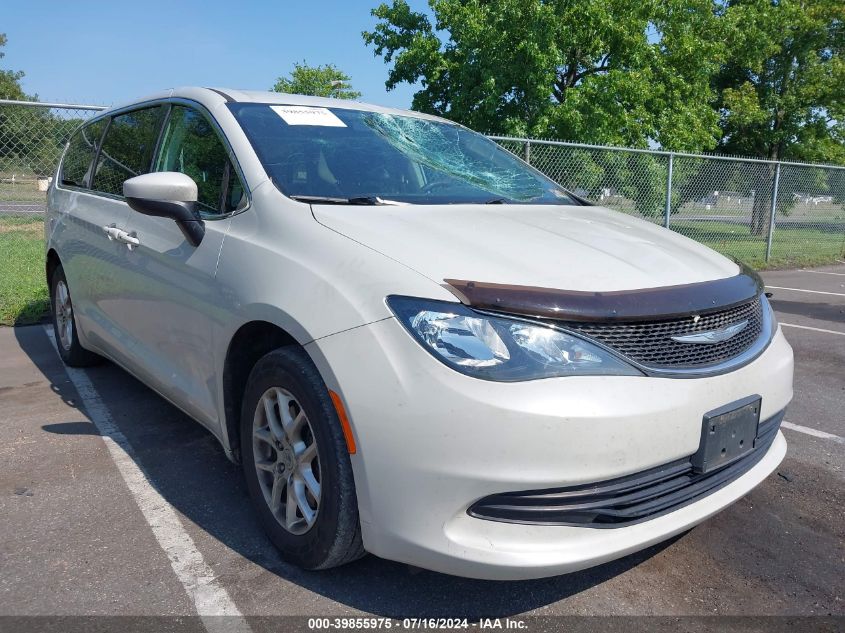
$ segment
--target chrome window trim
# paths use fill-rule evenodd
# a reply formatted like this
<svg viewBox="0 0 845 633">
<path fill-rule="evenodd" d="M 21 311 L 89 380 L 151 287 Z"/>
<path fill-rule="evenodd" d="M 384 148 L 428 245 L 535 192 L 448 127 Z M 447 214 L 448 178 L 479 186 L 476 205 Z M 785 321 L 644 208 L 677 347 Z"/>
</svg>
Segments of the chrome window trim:
<svg viewBox="0 0 845 633">
<path fill-rule="evenodd" d="M 219 123 L 206 107 L 198 101 L 182 97 L 165 97 L 139 102 L 116 109 L 105 111 L 90 119 L 78 128 L 73 133 L 99 120 L 110 119 L 115 116 L 128 112 L 158 105 L 168 105 L 177 104 L 196 109 L 210 122 L 222 141 L 228 157 L 232 163 L 240 180 L 247 202 L 243 207 L 228 213 L 213 217 L 203 219 L 203 221 L 210 222 L 228 219 L 245 212 L 252 207 L 252 192 L 246 184 L 247 182 L 231 143 Z M 86 193 L 94 196 L 126 202 L 125 198 L 104 192 L 97 192 L 90 188 L 90 182 L 88 188 L 73 187 L 61 184 L 61 171 L 70 141 L 67 142 L 57 168 L 55 183 L 56 189 L 76 193 Z M 159 150 L 159 144 L 161 133 L 170 115 L 169 110 L 163 118 L 153 157 L 154 162 Z M 94 159 L 95 166 L 99 156 L 99 146 Z M 109 130 L 107 125 L 104 136 Z"/>
<path fill-rule="evenodd" d="M 81 125 L 73 134 L 83 128 L 101 120 L 108 120 L 107 124 L 99 143 L 92 163 L 95 167 L 99 159 L 100 147 L 109 129 L 113 117 L 128 112 L 158 105 L 164 105 L 168 104 L 168 99 L 163 98 L 139 102 L 114 109 L 106 110 L 93 117 Z M 91 189 L 92 182 L 88 182 L 86 188 L 65 186 L 61 184 L 61 171 L 69 143 L 67 142 L 58 167 L 56 182 L 56 189 L 90 194 L 96 196 L 110 199 L 125 200 L 123 196 L 117 196 L 103 192 L 99 192 Z"/>
</svg>

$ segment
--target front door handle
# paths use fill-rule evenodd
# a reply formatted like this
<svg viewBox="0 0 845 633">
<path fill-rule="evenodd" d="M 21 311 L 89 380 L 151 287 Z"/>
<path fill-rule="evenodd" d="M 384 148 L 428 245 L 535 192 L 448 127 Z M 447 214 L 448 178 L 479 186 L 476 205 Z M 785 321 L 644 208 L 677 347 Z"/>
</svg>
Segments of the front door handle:
<svg viewBox="0 0 845 633">
<path fill-rule="evenodd" d="M 140 241 L 134 232 L 132 233 L 127 232 L 120 229 L 114 224 L 110 224 L 102 227 L 103 231 L 107 235 L 109 240 L 116 240 L 125 243 L 130 251 L 140 245 Z"/>
<path fill-rule="evenodd" d="M 118 230 L 116 235 L 116 239 L 126 244 L 130 251 L 131 250 L 140 245 L 140 241 L 135 234 L 126 232 L 127 231 Z"/>
</svg>

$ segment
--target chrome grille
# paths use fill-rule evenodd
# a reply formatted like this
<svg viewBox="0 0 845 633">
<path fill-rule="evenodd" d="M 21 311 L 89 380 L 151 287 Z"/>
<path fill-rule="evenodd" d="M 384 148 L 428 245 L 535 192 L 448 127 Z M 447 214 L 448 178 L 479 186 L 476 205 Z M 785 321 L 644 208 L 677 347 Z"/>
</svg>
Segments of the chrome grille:
<svg viewBox="0 0 845 633">
<path fill-rule="evenodd" d="M 561 326 L 600 342 L 630 359 L 650 368 L 659 369 L 688 368 L 700 368 L 725 362 L 739 355 L 749 348 L 761 334 L 763 326 L 763 308 L 759 297 L 741 305 L 700 315 L 696 322 L 692 316 L 675 319 L 633 323 L 561 323 Z M 685 343 L 671 340 L 675 337 L 721 329 L 747 319 L 748 325 L 733 337 L 719 343 Z"/>
</svg>

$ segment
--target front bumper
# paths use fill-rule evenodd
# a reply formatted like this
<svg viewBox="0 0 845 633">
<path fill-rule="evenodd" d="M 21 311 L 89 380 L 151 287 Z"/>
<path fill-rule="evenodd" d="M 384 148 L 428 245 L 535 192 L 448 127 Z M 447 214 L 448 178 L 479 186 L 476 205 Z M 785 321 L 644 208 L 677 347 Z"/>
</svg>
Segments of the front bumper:
<svg viewBox="0 0 845 633">
<path fill-rule="evenodd" d="M 558 378 L 516 383 L 497 383 L 474 379 L 452 371 L 421 349 L 394 318 L 314 341 L 307 348 L 329 386 L 343 396 L 359 449 L 353 460 L 365 548 L 376 555 L 447 573 L 489 579 L 526 579 L 567 573 L 629 554 L 677 534 L 713 515 L 751 490 L 775 468 L 786 452 L 786 443 L 780 432 L 755 466 L 723 487 L 675 511 L 632 525 L 610 529 L 506 523 L 470 517 L 466 510 L 475 502 L 494 493 L 564 487 L 622 477 L 683 458 L 697 452 L 703 413 L 752 394 L 762 395 L 761 419 L 766 420 L 785 408 L 792 396 L 793 353 L 779 329 L 766 351 L 750 364 L 727 374 L 695 379 L 607 376 Z"/>
</svg>

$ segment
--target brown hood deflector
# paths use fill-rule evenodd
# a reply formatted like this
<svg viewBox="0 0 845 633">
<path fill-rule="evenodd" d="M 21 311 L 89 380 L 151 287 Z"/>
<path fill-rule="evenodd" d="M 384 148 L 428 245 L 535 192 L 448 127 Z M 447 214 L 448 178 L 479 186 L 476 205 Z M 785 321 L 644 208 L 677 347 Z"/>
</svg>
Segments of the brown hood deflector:
<svg viewBox="0 0 845 633">
<path fill-rule="evenodd" d="M 758 274 L 743 265 L 740 274 L 730 278 L 680 285 L 619 291 L 599 292 L 575 291 L 540 287 L 509 285 L 463 280 L 445 279 L 448 289 L 466 305 L 478 309 L 548 319 L 579 322 L 610 321 L 634 322 L 701 314 L 738 305 L 751 300 L 763 292 L 764 285 Z"/>
</svg>

